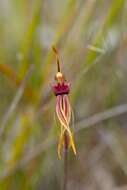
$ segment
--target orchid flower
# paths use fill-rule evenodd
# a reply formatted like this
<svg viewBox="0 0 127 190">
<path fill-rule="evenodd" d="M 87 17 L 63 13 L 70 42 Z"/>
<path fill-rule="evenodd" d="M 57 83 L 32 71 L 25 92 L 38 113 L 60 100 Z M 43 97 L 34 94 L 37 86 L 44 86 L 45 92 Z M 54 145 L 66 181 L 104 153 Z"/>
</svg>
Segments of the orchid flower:
<svg viewBox="0 0 127 190">
<path fill-rule="evenodd" d="M 56 84 L 52 85 L 52 89 L 56 97 L 56 114 L 60 124 L 60 134 L 58 146 L 58 157 L 61 158 L 61 150 L 63 146 L 67 151 L 70 146 L 72 149 L 74 154 L 76 155 L 76 150 L 74 141 L 73 134 L 71 130 L 70 125 L 71 116 L 72 112 L 69 100 L 68 95 L 70 91 L 70 83 L 65 82 L 65 79 L 62 73 L 61 74 L 60 65 L 58 50 L 53 46 L 52 48 L 54 53 L 55 53 L 56 57 L 57 68 L 57 72 L 55 76 Z"/>
</svg>

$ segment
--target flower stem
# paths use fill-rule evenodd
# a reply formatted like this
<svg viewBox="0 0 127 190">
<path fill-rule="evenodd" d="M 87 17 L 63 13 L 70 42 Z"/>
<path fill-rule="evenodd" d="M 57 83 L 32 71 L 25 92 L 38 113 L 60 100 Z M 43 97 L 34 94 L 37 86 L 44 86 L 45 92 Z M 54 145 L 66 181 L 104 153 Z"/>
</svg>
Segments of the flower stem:
<svg viewBox="0 0 127 190">
<path fill-rule="evenodd" d="M 64 138 L 64 146 L 65 144 L 64 149 L 64 171 L 63 186 L 63 190 L 67 190 L 68 178 L 68 137 L 66 132 L 65 131 Z"/>
</svg>

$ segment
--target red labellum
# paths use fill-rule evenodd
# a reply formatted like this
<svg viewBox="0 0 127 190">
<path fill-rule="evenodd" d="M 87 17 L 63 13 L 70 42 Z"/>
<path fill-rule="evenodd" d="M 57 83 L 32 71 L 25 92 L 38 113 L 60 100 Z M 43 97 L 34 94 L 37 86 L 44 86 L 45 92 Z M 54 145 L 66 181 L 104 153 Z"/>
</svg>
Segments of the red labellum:
<svg viewBox="0 0 127 190">
<path fill-rule="evenodd" d="M 64 83 L 64 81 L 61 85 L 61 83 L 58 83 L 54 85 L 52 85 L 52 89 L 54 93 L 56 96 L 59 95 L 69 94 L 70 88 L 70 83 Z"/>
</svg>

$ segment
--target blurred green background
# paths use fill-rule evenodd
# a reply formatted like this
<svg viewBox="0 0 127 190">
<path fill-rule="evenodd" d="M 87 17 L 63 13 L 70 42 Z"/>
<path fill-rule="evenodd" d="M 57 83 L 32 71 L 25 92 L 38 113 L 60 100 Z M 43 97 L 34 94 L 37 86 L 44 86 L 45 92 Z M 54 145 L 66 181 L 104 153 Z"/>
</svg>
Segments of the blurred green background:
<svg viewBox="0 0 127 190">
<path fill-rule="evenodd" d="M 63 158 L 60 162 L 57 156 L 57 142 L 60 130 L 54 119 L 55 111 L 55 98 L 50 87 L 53 81 L 56 70 L 55 59 L 51 49 L 52 44 L 56 44 L 60 53 L 62 70 L 65 75 L 67 80 L 71 82 L 71 88 L 70 99 L 75 118 L 75 125 L 74 127 L 77 152 L 76 158 L 70 150 L 68 164 L 68 190 L 127 190 L 127 116 L 127 65 L 126 61 L 127 57 L 127 0 L 121 0 L 38 0 L 0 0 L 0 121 L 0 190 L 50 190 L 48 189 L 60 190 L 63 182 Z"/>
</svg>

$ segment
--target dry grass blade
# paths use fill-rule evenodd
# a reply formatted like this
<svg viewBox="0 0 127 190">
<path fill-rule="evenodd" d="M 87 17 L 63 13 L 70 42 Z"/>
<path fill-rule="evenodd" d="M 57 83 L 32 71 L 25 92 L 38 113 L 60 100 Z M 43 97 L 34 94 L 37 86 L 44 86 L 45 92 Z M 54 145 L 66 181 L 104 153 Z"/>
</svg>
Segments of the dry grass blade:
<svg viewBox="0 0 127 190">
<path fill-rule="evenodd" d="M 15 110 L 18 104 L 22 97 L 25 90 L 26 84 L 27 84 L 27 80 L 28 80 L 33 70 L 33 65 L 31 65 L 27 72 L 27 73 L 24 78 L 19 87 L 19 89 L 18 89 L 16 94 L 9 107 L 6 112 L 5 112 L 1 122 L 0 133 L 0 138 L 3 133 L 5 129 L 7 123 L 9 119 Z"/>
<path fill-rule="evenodd" d="M 123 114 L 127 113 L 127 104 L 122 104 L 124 105 L 120 105 L 112 108 L 103 112 L 98 113 L 90 117 L 86 118 L 80 119 L 81 120 L 76 122 L 77 127 L 78 125 L 81 126 L 76 129 L 76 132 L 86 128 L 92 127 L 92 126 L 97 124 L 106 120 L 120 115 Z"/>
</svg>

